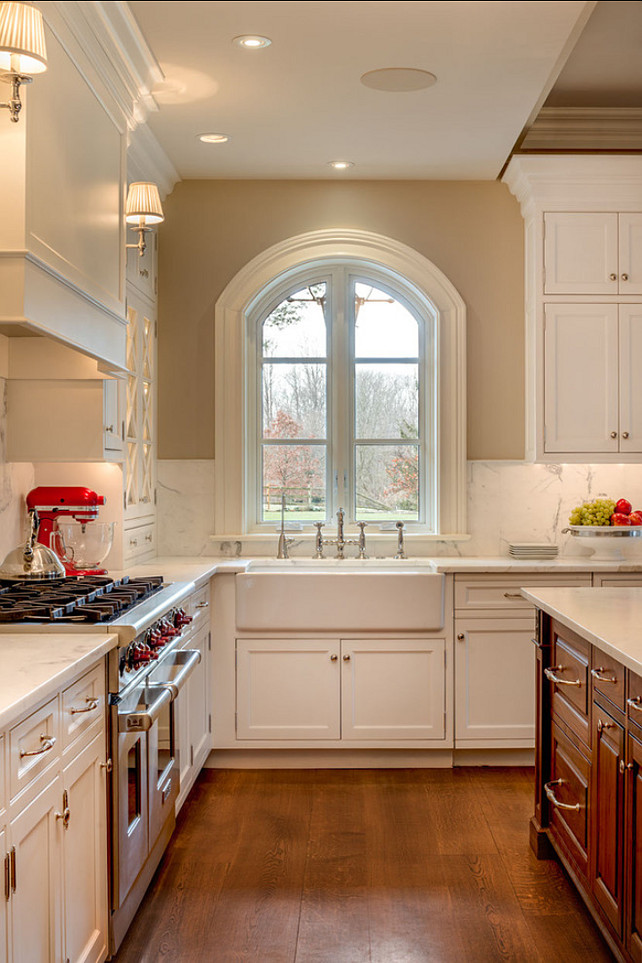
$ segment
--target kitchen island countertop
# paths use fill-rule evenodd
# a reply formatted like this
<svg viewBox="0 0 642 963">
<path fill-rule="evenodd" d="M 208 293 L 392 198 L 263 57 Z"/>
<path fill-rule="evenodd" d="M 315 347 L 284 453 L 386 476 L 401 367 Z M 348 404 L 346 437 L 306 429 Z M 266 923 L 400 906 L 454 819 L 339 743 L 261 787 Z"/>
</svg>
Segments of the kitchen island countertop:
<svg viewBox="0 0 642 963">
<path fill-rule="evenodd" d="M 527 600 L 638 675 L 642 675 L 642 588 L 622 587 L 596 588 L 554 588 L 523 589 L 522 593 Z"/>
</svg>

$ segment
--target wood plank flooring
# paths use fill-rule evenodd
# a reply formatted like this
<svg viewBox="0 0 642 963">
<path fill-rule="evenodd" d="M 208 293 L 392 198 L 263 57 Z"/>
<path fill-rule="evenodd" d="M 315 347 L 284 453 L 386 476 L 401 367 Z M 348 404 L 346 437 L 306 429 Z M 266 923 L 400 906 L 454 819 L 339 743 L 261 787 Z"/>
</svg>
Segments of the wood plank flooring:
<svg viewBox="0 0 642 963">
<path fill-rule="evenodd" d="M 459 768 L 444 770 L 204 770 L 180 815 L 178 828 L 115 962 L 120 963 L 458 963 L 509 961 L 513 963 L 599 963 L 613 959 L 558 862 L 536 860 L 528 847 L 528 823 L 533 806 L 532 769 Z"/>
</svg>

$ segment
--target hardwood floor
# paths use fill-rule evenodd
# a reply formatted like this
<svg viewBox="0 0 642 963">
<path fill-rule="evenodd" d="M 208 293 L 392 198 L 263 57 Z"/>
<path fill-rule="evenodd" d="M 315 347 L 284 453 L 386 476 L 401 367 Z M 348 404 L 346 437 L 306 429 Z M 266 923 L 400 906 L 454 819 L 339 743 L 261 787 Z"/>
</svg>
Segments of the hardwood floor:
<svg viewBox="0 0 642 963">
<path fill-rule="evenodd" d="M 528 823 L 532 810 L 532 769 L 462 769 L 442 770 L 318 770 L 204 771 L 179 817 L 179 826 L 116 960 L 120 963 L 373 963 L 483 963 L 487 961 L 597 963 L 613 959 L 561 868 L 555 861 L 536 861 L 528 846 Z"/>
</svg>

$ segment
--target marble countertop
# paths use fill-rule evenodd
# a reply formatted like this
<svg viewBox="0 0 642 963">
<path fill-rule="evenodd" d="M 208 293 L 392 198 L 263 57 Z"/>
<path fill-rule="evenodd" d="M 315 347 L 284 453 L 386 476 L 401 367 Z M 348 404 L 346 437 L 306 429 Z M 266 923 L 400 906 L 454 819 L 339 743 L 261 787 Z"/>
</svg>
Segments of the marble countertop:
<svg viewBox="0 0 642 963">
<path fill-rule="evenodd" d="M 0 729 L 9 727 L 23 714 L 31 710 L 88 670 L 117 644 L 117 635 L 82 634 L 75 632 L 47 634 L 10 634 L 0 635 Z"/>
<path fill-rule="evenodd" d="M 642 588 L 620 587 L 598 588 L 554 588 L 522 589 L 524 597 L 564 625 L 637 674 L 642 675 Z"/>
</svg>

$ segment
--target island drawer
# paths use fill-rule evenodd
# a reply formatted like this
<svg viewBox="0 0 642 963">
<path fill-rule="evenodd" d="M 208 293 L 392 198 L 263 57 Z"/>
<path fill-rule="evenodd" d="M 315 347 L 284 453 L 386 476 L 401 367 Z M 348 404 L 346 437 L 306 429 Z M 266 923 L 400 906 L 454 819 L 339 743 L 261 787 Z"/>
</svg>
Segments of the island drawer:
<svg viewBox="0 0 642 963">
<path fill-rule="evenodd" d="M 590 664 L 590 647 L 586 641 L 559 623 L 552 620 L 551 627 L 551 665 L 544 672 L 552 687 L 552 695 L 551 699 L 553 714 L 563 721 L 575 734 L 579 736 L 586 746 L 590 746 L 590 698 L 591 692 L 589 668 Z"/>
<path fill-rule="evenodd" d="M 601 695 L 623 712 L 625 707 L 625 694 L 626 688 L 625 683 L 626 673 L 624 667 L 615 660 L 604 654 L 600 650 L 593 648 L 593 665 L 591 669 L 592 684 L 594 693 Z"/>
<path fill-rule="evenodd" d="M 62 692 L 62 742 L 64 751 L 84 733 L 93 726 L 104 721 L 106 706 L 106 686 L 104 661 L 102 661 Z"/>
<path fill-rule="evenodd" d="M 586 877 L 588 869 L 587 849 L 588 845 L 588 819 L 590 768 L 590 762 L 564 734 L 554 722 L 552 726 L 551 777 L 544 787 L 548 804 L 548 819 L 550 831 L 581 875 Z"/>
<path fill-rule="evenodd" d="M 482 575 L 474 576 L 455 576 L 454 609 L 483 615 L 485 611 L 498 609 L 525 612 L 533 612 L 533 605 L 521 595 L 520 587 L 589 587 L 591 583 L 591 576 L 581 574 L 564 576 L 552 575 L 540 575 L 527 572 L 516 574 L 505 574 L 495 577 Z"/>
<path fill-rule="evenodd" d="M 627 713 L 630 722 L 634 722 L 637 726 L 642 728 L 642 677 L 641 677 L 629 671 L 628 676 Z"/>
<path fill-rule="evenodd" d="M 10 730 L 9 738 L 10 748 L 10 795 L 12 799 L 25 789 L 53 762 L 59 758 L 60 722 L 59 702 L 57 697 L 48 702 Z"/>
</svg>

